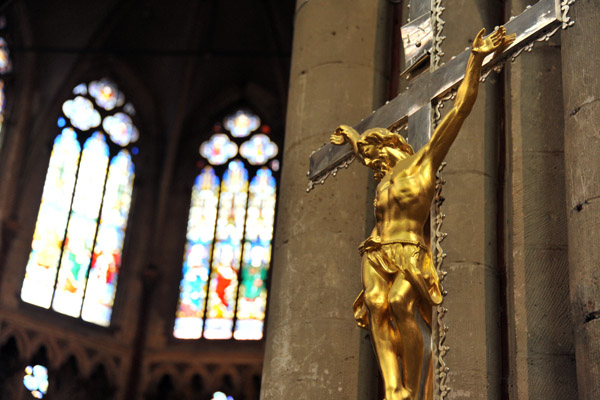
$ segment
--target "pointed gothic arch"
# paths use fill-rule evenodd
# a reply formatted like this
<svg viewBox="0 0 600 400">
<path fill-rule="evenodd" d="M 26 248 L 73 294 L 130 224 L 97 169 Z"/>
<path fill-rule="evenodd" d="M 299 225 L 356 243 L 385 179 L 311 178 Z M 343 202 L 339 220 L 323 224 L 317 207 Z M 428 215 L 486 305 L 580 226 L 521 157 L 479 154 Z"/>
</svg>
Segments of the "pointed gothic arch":
<svg viewBox="0 0 600 400">
<path fill-rule="evenodd" d="M 271 130 L 250 108 L 237 105 L 221 115 L 214 124 L 212 133 L 199 147 L 198 168 L 192 191 L 178 304 L 173 332 L 174 337 L 180 339 L 219 339 L 262 340 L 268 291 L 266 285 L 270 266 L 278 175 L 280 159 L 279 146 L 270 138 Z"/>
<path fill-rule="evenodd" d="M 21 292 L 21 299 L 26 302 L 99 325 L 107 327 L 110 323 L 133 189 L 134 163 L 139 150 L 136 144 L 140 134 L 133 121 L 135 110 L 114 82 L 105 78 L 75 85 L 71 97 L 62 104 L 62 114 L 56 122 L 60 131 L 55 138 L 47 173 L 31 249 Z"/>
</svg>

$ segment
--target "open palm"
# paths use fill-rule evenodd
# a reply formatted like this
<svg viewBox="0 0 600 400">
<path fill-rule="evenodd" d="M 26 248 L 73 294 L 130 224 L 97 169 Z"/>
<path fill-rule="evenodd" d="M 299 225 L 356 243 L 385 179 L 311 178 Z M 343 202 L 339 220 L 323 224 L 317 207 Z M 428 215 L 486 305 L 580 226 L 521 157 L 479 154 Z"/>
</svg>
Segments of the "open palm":
<svg viewBox="0 0 600 400">
<path fill-rule="evenodd" d="M 483 38 L 485 31 L 485 27 L 480 31 L 473 42 L 472 51 L 477 54 L 486 55 L 498 50 L 506 48 L 511 43 L 515 40 L 516 35 L 512 34 L 507 36 L 505 28 L 502 26 L 487 37 Z"/>
</svg>

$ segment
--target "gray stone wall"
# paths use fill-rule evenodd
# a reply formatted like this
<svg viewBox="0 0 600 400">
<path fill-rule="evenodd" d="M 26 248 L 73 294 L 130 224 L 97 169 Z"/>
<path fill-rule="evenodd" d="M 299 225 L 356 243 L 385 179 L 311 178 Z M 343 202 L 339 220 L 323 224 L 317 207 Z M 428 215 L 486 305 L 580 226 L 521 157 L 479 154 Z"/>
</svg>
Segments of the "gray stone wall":
<svg viewBox="0 0 600 400">
<path fill-rule="evenodd" d="M 446 200 L 441 209 L 446 216 L 442 230 L 449 234 L 442 244 L 447 256 L 444 262 L 444 269 L 449 272 L 444 282 L 444 288 L 449 293 L 443 304 L 449 310 L 444 320 L 450 329 L 445 344 L 451 348 L 445 359 L 449 367 L 448 384 L 452 389 L 448 398 L 457 399 L 500 399 L 501 382 L 500 325 L 499 273 L 497 262 L 497 203 L 498 177 L 497 150 L 500 119 L 499 110 L 501 106 L 498 76 L 491 74 L 486 83 L 480 85 L 478 97 L 471 113 L 464 124 L 446 159 L 448 164 L 443 173 L 446 183 L 442 193 Z M 446 22 L 444 29 L 445 41 L 441 44 L 445 55 L 442 61 L 446 62 L 469 46 L 481 28 L 485 27 L 489 34 L 501 20 L 501 7 L 495 2 L 469 0 L 457 3 L 448 3 L 442 17 Z M 449 109 L 452 102 L 448 102 L 444 109 Z"/>
<path fill-rule="evenodd" d="M 566 208 L 568 235 L 569 282 L 573 331 L 575 342 L 579 399 L 591 400 L 600 398 L 600 270 L 598 263 L 600 256 L 600 225 L 600 164 L 597 159 L 600 152 L 599 130 L 600 122 L 600 104 L 598 100 L 600 89 L 599 67 L 600 63 L 600 29 L 598 23 L 600 8 L 596 1 L 582 0 L 573 4 L 571 12 L 576 24 L 562 35 L 562 68 L 565 124 L 564 129 L 566 192 Z"/>
<path fill-rule="evenodd" d="M 389 48 L 387 43 L 390 5 L 385 1 L 374 2 L 366 0 L 349 2 L 320 0 L 302 1 L 297 2 L 286 134 L 285 155 L 282 176 L 267 331 L 267 340 L 261 398 L 265 400 L 276 399 L 351 399 L 362 400 L 372 398 L 376 383 L 374 376 L 376 368 L 369 342 L 352 317 L 352 304 L 360 289 L 360 260 L 357 247 L 372 228 L 372 222 L 367 224 L 372 208 L 368 187 L 372 179 L 367 169 L 357 163 L 327 181 L 326 185 L 306 194 L 308 158 L 311 152 L 322 145 L 339 124 L 354 124 L 382 104 L 386 86 L 386 61 Z"/>
<path fill-rule="evenodd" d="M 549 42 L 537 43 L 532 53 L 523 55 L 506 69 L 506 116 L 507 136 L 506 169 L 506 241 L 505 256 L 507 272 L 507 327 L 509 359 L 508 366 L 508 392 L 513 399 L 574 399 L 577 395 L 574 361 L 574 351 L 569 310 L 566 216 L 565 209 L 563 117 L 560 48 L 560 38 L 558 34 Z M 512 1 L 511 16 L 521 13 L 529 1 Z"/>
</svg>

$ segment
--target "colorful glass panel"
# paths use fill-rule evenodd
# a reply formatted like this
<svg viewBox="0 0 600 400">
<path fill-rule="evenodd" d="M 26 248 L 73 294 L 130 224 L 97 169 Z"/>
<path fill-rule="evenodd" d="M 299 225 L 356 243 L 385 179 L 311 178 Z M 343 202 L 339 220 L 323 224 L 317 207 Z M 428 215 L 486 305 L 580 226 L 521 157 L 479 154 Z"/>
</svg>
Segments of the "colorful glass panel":
<svg viewBox="0 0 600 400">
<path fill-rule="evenodd" d="M 65 128 L 55 139 L 44 186 L 42 198 L 32 243 L 32 248 L 26 268 L 26 273 L 22 288 L 21 297 L 23 301 L 45 308 L 50 307 L 66 227 L 75 183 L 81 148 L 77 140 L 77 135 L 73 129 Z"/>
<path fill-rule="evenodd" d="M 110 137 L 113 142 L 121 146 L 125 146 L 138 140 L 139 136 L 138 130 L 133 124 L 132 119 L 126 114 L 118 112 L 112 116 L 106 117 L 103 122 L 103 127 L 105 131 Z"/>
<path fill-rule="evenodd" d="M 255 134 L 252 138 L 241 145 L 240 154 L 245 158 L 253 165 L 261 165 L 278 154 L 278 146 L 268 138 L 270 137 L 263 134 Z"/>
<path fill-rule="evenodd" d="M 229 130 L 233 137 L 245 137 L 255 130 L 259 127 L 261 122 L 259 117 L 255 115 L 242 110 L 239 110 L 234 114 L 225 118 L 224 123 L 225 128 Z"/>
<path fill-rule="evenodd" d="M 266 309 L 267 291 L 265 283 L 271 259 L 271 245 L 273 234 L 276 194 L 276 183 L 269 168 L 262 168 L 257 171 L 257 175 L 253 178 L 249 188 L 250 194 L 248 205 L 242 269 L 237 310 L 237 320 L 233 338 L 240 340 L 258 340 L 262 338 L 264 321 Z"/>
<path fill-rule="evenodd" d="M 263 336 L 267 296 L 266 281 L 270 264 L 276 196 L 276 182 L 271 171 L 279 169 L 279 160 L 273 158 L 278 155 L 278 146 L 266 135 L 271 129 L 265 125 L 261 126 L 259 117 L 241 110 L 225 118 L 224 124 L 231 136 L 224 133 L 216 133 L 200 147 L 200 154 L 212 165 L 230 164 L 222 179 L 218 203 L 214 188 L 213 211 L 216 215 L 216 228 L 212 252 L 210 245 L 198 246 L 187 240 L 184 263 L 192 256 L 192 249 L 197 249 L 196 257 L 205 266 L 191 278 L 191 282 L 199 282 L 194 290 L 185 287 L 192 285 L 184 279 L 192 269 L 191 265 L 184 265 L 184 277 L 181 283 L 179 304 L 175 321 L 174 336 L 178 338 L 191 338 L 251 340 L 260 340 Z M 249 185 L 246 164 L 264 166 L 269 161 L 272 169 L 262 167 Z M 239 152 L 245 160 L 229 161 L 238 154 L 238 146 L 230 137 L 244 137 L 253 135 L 239 147 Z M 211 271 L 207 282 L 196 277 L 201 273 L 204 278 Z M 216 132 L 222 128 L 218 122 L 215 126 Z M 206 231 L 212 234 L 212 230 L 207 223 Z M 192 223 L 191 210 L 188 225 Z M 197 300 L 197 305 L 193 304 L 192 299 Z M 260 132 L 252 134 L 260 127 Z M 202 309 L 205 300 L 206 310 Z M 194 293 L 193 297 L 185 293 Z M 210 270 L 207 266 L 210 260 Z"/>
<path fill-rule="evenodd" d="M 101 117 L 93 102 L 85 96 L 91 96 L 99 107 L 109 110 L 123 105 L 126 99 L 113 83 L 104 79 L 90 84 L 81 83 L 73 89 L 74 98 L 63 103 L 62 109 L 65 117 L 58 118 L 57 125 L 64 128 L 56 139 L 47 174 L 43 196 L 21 295 L 23 301 L 47 308 L 51 307 L 56 311 L 103 326 L 109 326 L 116 292 L 117 278 L 121 262 L 121 255 L 133 188 L 134 170 L 131 156 L 127 150 L 121 151 L 109 161 L 109 148 L 103 131 L 91 133 L 90 129 L 100 126 Z M 138 139 L 139 134 L 130 117 L 126 113 L 118 112 L 106 118 L 102 127 L 109 135 L 113 142 L 123 147 Z M 83 153 L 77 139 L 77 133 L 70 125 L 87 133 Z M 131 153 L 138 154 L 138 147 L 133 147 Z M 133 107 L 129 104 L 123 109 L 133 111 Z"/>
<path fill-rule="evenodd" d="M 235 399 L 231 396 L 229 396 L 222 392 L 219 391 L 214 393 L 212 399 L 210 400 L 233 400 Z"/>
<path fill-rule="evenodd" d="M 211 167 L 205 167 L 202 172 L 196 179 L 192 192 L 192 197 L 187 230 L 187 242 L 184 256 L 183 275 L 180 285 L 180 294 L 174 329 L 174 337 L 182 339 L 195 339 L 200 338 L 202 334 L 206 297 L 206 292 L 209 275 L 209 266 L 212 243 L 213 243 L 218 201 L 219 181 Z"/>
<path fill-rule="evenodd" d="M 62 108 L 65 116 L 70 119 L 72 125 L 80 130 L 85 131 L 99 126 L 101 121 L 100 113 L 94 109 L 92 102 L 88 99 L 78 95 L 75 99 L 68 100 L 64 103 Z"/>
<path fill-rule="evenodd" d="M 99 106 L 108 111 L 123 105 L 125 101 L 124 95 L 119 91 L 114 83 L 106 79 L 102 79 L 98 81 L 94 81 L 89 84 L 89 92 Z"/>
<path fill-rule="evenodd" d="M 78 95 L 86 95 L 87 93 L 87 85 L 84 83 L 82 83 L 78 85 L 73 89 L 73 94 Z"/>
<path fill-rule="evenodd" d="M 82 311 L 82 319 L 103 326 L 109 326 L 114 301 L 125 233 L 131 201 L 134 176 L 134 166 L 127 150 L 123 150 L 111 160 L 105 190 L 99 227 L 93 254 L 91 266 Z"/>
<path fill-rule="evenodd" d="M 5 40 L 1 37 L 0 38 L 0 74 L 3 74 L 11 71 L 11 62 L 9 54 L 8 46 Z"/>
<path fill-rule="evenodd" d="M 34 398 L 38 399 L 42 399 L 47 392 L 49 387 L 48 372 L 47 368 L 41 365 L 37 365 L 33 366 L 27 366 L 25 369 L 25 375 L 23 379 L 23 383 L 27 390 L 29 390 Z"/>
<path fill-rule="evenodd" d="M 233 320 L 237 293 L 238 278 L 245 218 L 248 186 L 248 172 L 241 161 L 233 161 L 229 163 L 221 185 L 221 191 L 216 230 L 216 241 L 214 247 L 207 308 L 207 317 L 205 323 L 204 337 L 208 339 L 228 339 L 232 337 Z"/>
<path fill-rule="evenodd" d="M 207 141 L 202 144 L 200 150 L 200 154 L 209 161 L 212 165 L 221 165 L 226 163 L 230 159 L 237 155 L 238 149 L 237 145 L 229 139 L 227 135 L 221 133 L 215 134 Z"/>
<path fill-rule="evenodd" d="M 96 131 L 84 144 L 76 186 L 65 239 L 56 288 L 52 305 L 54 310 L 75 317 L 80 317 L 81 307 L 88 270 L 92 256 L 92 248 L 96 231 L 107 169 L 109 152 L 104 136 Z"/>
</svg>

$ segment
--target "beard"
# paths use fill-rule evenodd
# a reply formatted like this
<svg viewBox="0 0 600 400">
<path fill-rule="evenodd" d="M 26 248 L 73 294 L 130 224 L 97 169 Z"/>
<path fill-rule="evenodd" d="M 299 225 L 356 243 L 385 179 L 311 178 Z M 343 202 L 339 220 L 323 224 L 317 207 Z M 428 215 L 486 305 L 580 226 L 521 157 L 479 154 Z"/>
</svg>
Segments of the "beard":
<svg viewBox="0 0 600 400">
<path fill-rule="evenodd" d="M 370 159 L 365 165 L 374 170 L 374 177 L 377 182 L 381 181 L 385 175 L 390 169 L 388 164 L 382 159 L 377 158 L 375 159 Z"/>
</svg>

